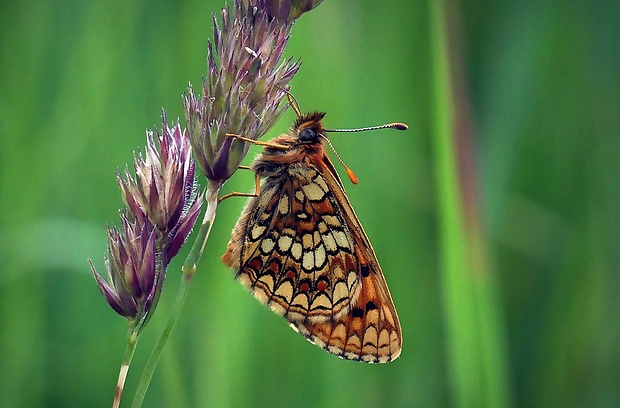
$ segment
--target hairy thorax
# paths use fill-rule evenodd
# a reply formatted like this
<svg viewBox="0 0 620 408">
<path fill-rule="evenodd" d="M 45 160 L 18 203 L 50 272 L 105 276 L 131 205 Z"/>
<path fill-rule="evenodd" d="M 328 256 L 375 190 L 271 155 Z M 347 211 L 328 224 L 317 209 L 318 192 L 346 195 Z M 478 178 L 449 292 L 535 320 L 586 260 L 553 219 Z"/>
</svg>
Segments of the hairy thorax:
<svg viewBox="0 0 620 408">
<path fill-rule="evenodd" d="M 283 172 L 287 172 L 291 165 L 298 165 L 313 166 L 313 163 L 321 162 L 325 155 L 325 151 L 320 140 L 312 143 L 303 143 L 297 138 L 285 135 L 276 138 L 271 141 L 275 144 L 291 147 L 288 149 L 268 147 L 260 154 L 252 165 L 251 170 L 259 174 L 263 177 L 279 177 L 283 175 Z"/>
</svg>

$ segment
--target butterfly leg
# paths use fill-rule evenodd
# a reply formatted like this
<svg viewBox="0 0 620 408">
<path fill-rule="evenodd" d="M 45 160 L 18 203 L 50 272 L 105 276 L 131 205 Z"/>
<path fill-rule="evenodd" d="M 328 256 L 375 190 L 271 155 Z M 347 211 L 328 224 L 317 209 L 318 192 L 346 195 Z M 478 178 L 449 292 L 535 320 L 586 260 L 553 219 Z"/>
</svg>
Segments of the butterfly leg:
<svg viewBox="0 0 620 408">
<path fill-rule="evenodd" d="M 267 142 L 251 139 L 240 135 L 228 133 L 227 132 L 226 136 L 250 143 L 263 146 L 275 148 L 280 149 L 286 149 L 286 150 L 290 149 L 290 146 L 269 142 Z"/>
<path fill-rule="evenodd" d="M 218 201 L 220 203 L 224 200 L 231 197 L 256 197 L 260 195 L 260 174 L 256 172 L 255 180 L 256 184 L 255 191 L 254 193 L 247 193 L 235 192 L 229 193 L 221 197 Z"/>
<path fill-rule="evenodd" d="M 283 90 L 286 92 L 288 100 L 290 105 L 296 114 L 298 118 L 302 116 L 302 114 L 298 106 L 298 104 L 294 96 L 287 90 Z"/>
</svg>

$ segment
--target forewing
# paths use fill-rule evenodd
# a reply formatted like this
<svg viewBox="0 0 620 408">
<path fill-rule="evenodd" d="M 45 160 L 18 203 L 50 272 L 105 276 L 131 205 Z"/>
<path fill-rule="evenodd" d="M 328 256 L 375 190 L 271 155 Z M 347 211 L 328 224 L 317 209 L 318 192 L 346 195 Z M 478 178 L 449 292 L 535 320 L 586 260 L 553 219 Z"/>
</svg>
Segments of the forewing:
<svg viewBox="0 0 620 408">
<path fill-rule="evenodd" d="M 281 177 L 269 177 L 262 186 L 260 195 L 249 202 L 234 230 L 227 252 L 223 258 L 224 262 L 237 270 L 237 277 L 254 295 L 258 300 L 270 306 L 273 311 L 284 316 L 291 322 L 321 323 L 336 320 L 348 314 L 357 300 L 361 290 L 361 269 L 356 252 L 355 240 L 344 219 L 339 203 L 324 178 L 315 168 L 293 163 Z"/>
</svg>

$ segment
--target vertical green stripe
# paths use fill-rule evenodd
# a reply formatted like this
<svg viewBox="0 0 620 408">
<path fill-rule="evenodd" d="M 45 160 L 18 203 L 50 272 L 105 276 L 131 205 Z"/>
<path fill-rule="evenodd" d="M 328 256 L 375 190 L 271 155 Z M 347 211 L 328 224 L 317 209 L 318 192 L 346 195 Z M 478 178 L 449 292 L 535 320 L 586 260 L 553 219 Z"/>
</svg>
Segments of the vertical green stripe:
<svg viewBox="0 0 620 408">
<path fill-rule="evenodd" d="M 431 1 L 431 43 L 433 107 L 432 111 L 435 176 L 439 208 L 441 286 L 446 337 L 446 351 L 449 380 L 453 402 L 458 407 L 503 407 L 509 405 L 502 325 L 499 319 L 496 289 L 492 282 L 484 243 L 475 213 L 470 212 L 471 219 L 466 222 L 461 190 L 454 124 L 454 104 L 448 47 L 445 5 L 443 1 Z"/>
</svg>

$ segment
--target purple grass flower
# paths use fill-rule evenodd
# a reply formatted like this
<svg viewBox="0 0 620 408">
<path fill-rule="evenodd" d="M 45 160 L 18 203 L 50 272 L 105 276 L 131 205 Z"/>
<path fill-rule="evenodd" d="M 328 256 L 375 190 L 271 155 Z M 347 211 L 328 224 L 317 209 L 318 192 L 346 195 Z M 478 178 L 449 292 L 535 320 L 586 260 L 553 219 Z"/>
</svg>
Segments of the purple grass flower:
<svg viewBox="0 0 620 408">
<path fill-rule="evenodd" d="M 235 134 L 256 140 L 268 131 L 282 114 L 287 106 L 281 104 L 289 87 L 289 83 L 300 67 L 300 63 L 291 59 L 280 62 L 294 22 L 300 15 L 318 5 L 323 0 L 234 0 L 234 11 L 231 16 L 230 7 L 223 8 L 221 26 L 214 15 L 214 41 L 208 43 L 207 58 L 208 73 L 202 84 L 202 96 L 196 96 L 191 85 L 183 98 L 188 129 L 193 150 L 200 169 L 211 182 L 221 185 L 234 173 L 249 149 L 250 144 L 226 136 L 226 134 Z"/>
<path fill-rule="evenodd" d="M 165 113 L 162 113 L 162 131 L 147 131 L 147 145 L 145 155 L 139 154 L 134 159 L 135 179 L 127 167 L 123 178 L 117 173 L 117 178 L 126 206 L 137 219 L 146 218 L 157 228 L 159 247 L 165 248 L 165 259 L 166 265 L 175 256 L 191 231 L 201 208 L 202 200 L 198 195 L 195 177 L 195 163 L 191 156 L 191 148 L 187 130 L 181 130 L 179 123 L 168 128 Z"/>
<path fill-rule="evenodd" d="M 131 320 L 145 316 L 151 306 L 156 290 L 156 235 L 154 226 L 148 222 L 144 223 L 129 220 L 125 215 L 121 215 L 123 227 L 120 232 L 116 227 L 107 228 L 108 242 L 108 251 L 104 259 L 108 279 L 107 283 L 97 272 L 89 259 L 91 270 L 95 277 L 101 291 L 112 308 L 121 315 Z"/>
<path fill-rule="evenodd" d="M 199 197 L 195 174 L 195 164 L 191 156 L 191 148 L 187 131 L 182 129 L 178 123 L 169 128 L 164 113 L 162 113 L 162 131 L 147 131 L 147 144 L 144 155 L 140 153 L 134 156 L 134 177 L 127 167 L 122 175 L 117 173 L 117 178 L 126 207 L 121 213 L 122 229 L 108 228 L 108 250 L 105 260 L 107 281 L 98 274 L 90 260 L 90 266 L 101 291 L 112 308 L 121 315 L 131 320 L 142 320 L 150 311 L 165 278 L 165 270 L 171 259 L 176 255 L 191 231 L 200 212 L 203 198 Z"/>
</svg>

